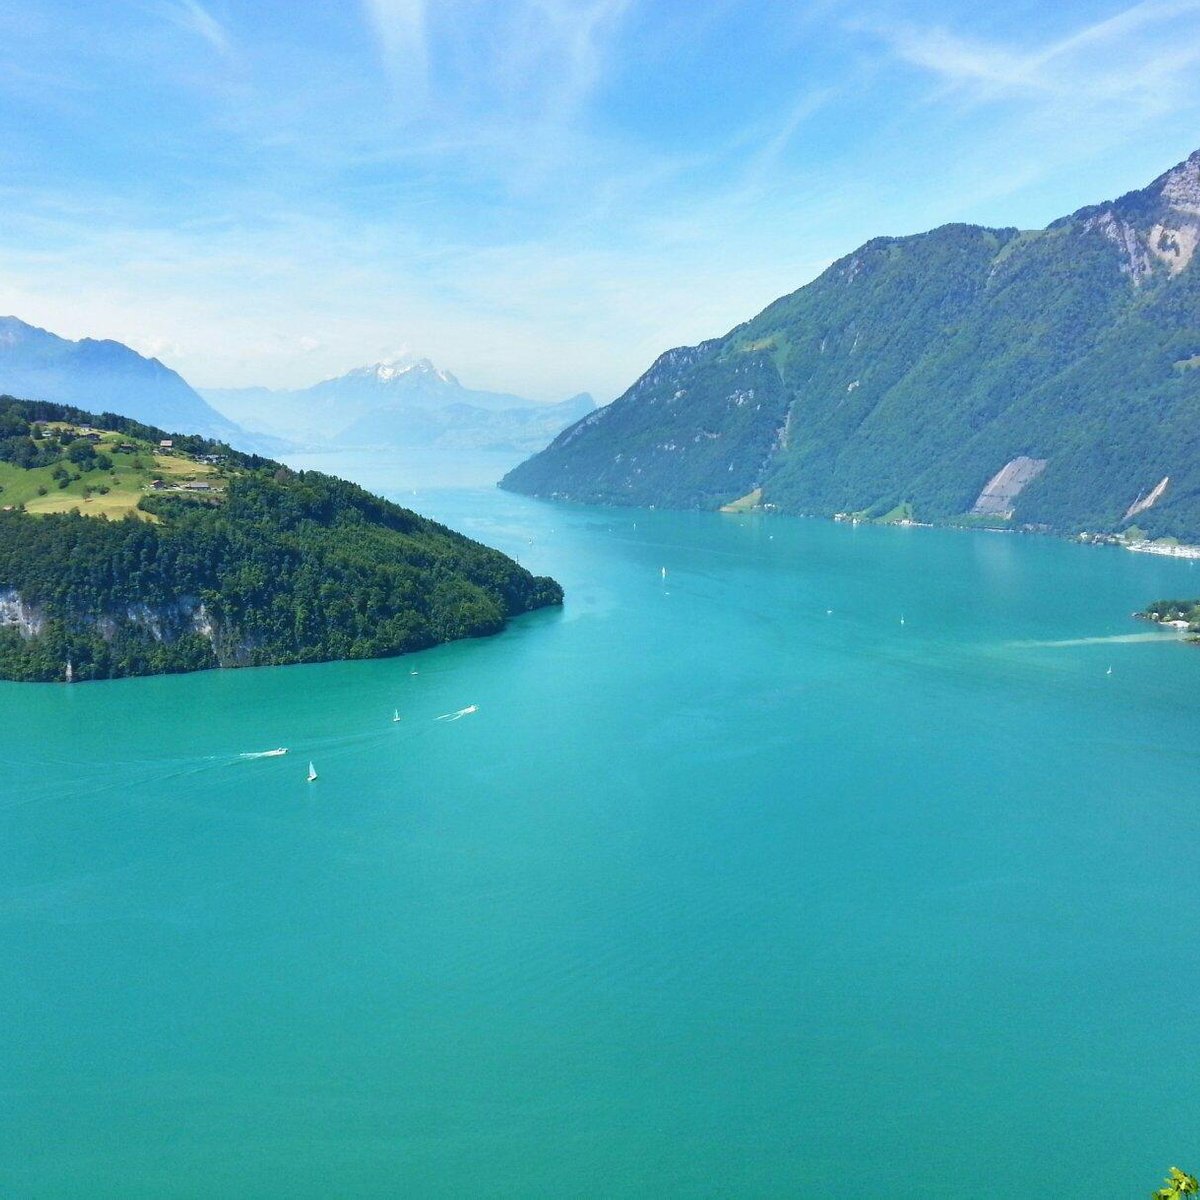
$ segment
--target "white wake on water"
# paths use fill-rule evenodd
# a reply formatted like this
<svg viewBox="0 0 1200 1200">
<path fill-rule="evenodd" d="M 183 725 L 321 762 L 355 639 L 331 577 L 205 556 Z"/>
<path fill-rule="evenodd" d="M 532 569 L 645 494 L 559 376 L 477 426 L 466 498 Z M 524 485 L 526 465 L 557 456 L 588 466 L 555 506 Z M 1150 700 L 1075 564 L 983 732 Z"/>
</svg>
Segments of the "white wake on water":
<svg viewBox="0 0 1200 1200">
<path fill-rule="evenodd" d="M 1076 638 L 1056 640 L 1029 640 L 1007 642 L 1008 647 L 1020 649 L 1047 648 L 1063 648 L 1094 645 L 1141 643 L 1180 640 L 1184 634 L 1171 632 L 1141 632 L 1127 634 Z"/>
<path fill-rule="evenodd" d="M 453 721 L 474 713 L 478 711 L 478 706 L 473 704 L 454 712 L 440 715 L 434 719 L 439 721 Z"/>
</svg>

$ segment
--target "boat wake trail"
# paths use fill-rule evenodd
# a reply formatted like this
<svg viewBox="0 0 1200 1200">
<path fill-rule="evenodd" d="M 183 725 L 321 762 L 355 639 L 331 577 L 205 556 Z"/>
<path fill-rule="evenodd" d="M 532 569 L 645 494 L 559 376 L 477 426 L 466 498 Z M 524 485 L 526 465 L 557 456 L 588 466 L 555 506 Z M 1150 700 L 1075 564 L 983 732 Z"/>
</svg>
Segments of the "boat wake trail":
<svg viewBox="0 0 1200 1200">
<path fill-rule="evenodd" d="M 1008 644 L 1013 648 L 1031 649 L 1036 648 L 1060 648 L 1095 645 L 1157 642 L 1179 640 L 1183 635 L 1178 632 L 1142 632 L 1137 633 L 1056 640 L 1039 640 L 1017 641 Z"/>
<path fill-rule="evenodd" d="M 453 721 L 474 713 L 478 711 L 478 706 L 473 704 L 451 713 L 443 714 L 435 718 L 437 721 Z"/>
<path fill-rule="evenodd" d="M 250 752 L 242 753 L 237 756 L 239 760 L 254 760 L 266 758 L 280 757 L 287 753 L 287 748 L 277 748 L 277 749 L 255 752 Z"/>
</svg>

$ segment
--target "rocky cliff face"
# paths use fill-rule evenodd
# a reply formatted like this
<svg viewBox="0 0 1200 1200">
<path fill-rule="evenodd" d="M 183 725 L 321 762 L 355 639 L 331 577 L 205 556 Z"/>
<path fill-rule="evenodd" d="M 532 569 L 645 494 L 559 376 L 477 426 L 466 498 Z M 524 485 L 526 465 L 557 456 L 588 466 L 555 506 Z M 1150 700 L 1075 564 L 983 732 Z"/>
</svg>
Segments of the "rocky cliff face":
<svg viewBox="0 0 1200 1200">
<path fill-rule="evenodd" d="M 215 622 L 202 601 L 193 596 L 183 596 L 171 604 L 154 606 L 143 604 L 129 606 L 122 611 L 80 618 L 79 625 L 94 628 L 105 641 L 111 641 L 125 630 L 132 629 L 148 635 L 156 643 L 173 644 L 186 635 L 197 635 L 211 645 L 216 666 L 229 667 L 241 666 L 251 661 L 255 642 L 235 629 Z M 48 619 L 43 606 L 27 602 L 15 589 L 0 590 L 0 629 L 14 629 L 25 639 L 37 639 L 47 631 Z"/>
<path fill-rule="evenodd" d="M 27 638 L 39 635 L 43 630 L 45 623 L 44 610 L 39 606 L 27 604 L 16 590 L 10 589 L 0 592 L 0 628 L 16 628 L 22 636 Z"/>
<path fill-rule="evenodd" d="M 800 514 L 883 513 L 907 502 L 918 520 L 951 519 L 969 514 L 993 481 L 1014 461 L 1046 464 L 984 508 L 1015 523 L 1067 530 L 1119 528 L 1134 505 L 1168 475 L 1173 483 L 1138 520 L 1154 533 L 1200 538 L 1200 273 L 1194 252 L 1200 239 L 1200 155 L 1199 151 L 1142 190 L 1087 208 L 1035 232 L 953 225 L 910 237 L 875 238 L 726 336 L 665 353 L 619 400 L 574 425 L 504 479 L 503 486 L 536 495 L 602 503 L 714 508 L 761 489 L 763 503 Z"/>
<path fill-rule="evenodd" d="M 1122 258 L 1122 268 L 1137 285 L 1152 276 L 1158 267 L 1165 267 L 1169 275 L 1177 275 L 1190 265 L 1200 238 L 1200 150 L 1161 176 L 1146 188 L 1126 195 L 1113 202 L 1084 209 L 1067 220 L 1080 222 L 1086 231 L 1098 231 L 1118 249 Z"/>
</svg>

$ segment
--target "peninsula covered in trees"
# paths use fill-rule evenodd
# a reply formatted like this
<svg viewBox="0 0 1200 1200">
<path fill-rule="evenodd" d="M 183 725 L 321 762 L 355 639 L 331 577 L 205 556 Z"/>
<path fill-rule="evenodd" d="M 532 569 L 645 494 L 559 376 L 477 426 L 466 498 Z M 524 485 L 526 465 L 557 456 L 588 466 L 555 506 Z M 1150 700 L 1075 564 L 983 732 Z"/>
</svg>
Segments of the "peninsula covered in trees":
<svg viewBox="0 0 1200 1200">
<path fill-rule="evenodd" d="M 1152 602 L 1145 611 L 1136 615 L 1160 624 L 1170 625 L 1187 631 L 1193 637 L 1189 640 L 1196 640 L 1196 635 L 1200 635 L 1200 599 L 1163 599 Z"/>
<path fill-rule="evenodd" d="M 173 435 L 111 413 L 96 415 L 68 406 L 0 397 L 0 677 L 12 680 L 85 680 L 245 665 L 268 665 L 396 655 L 460 638 L 497 633 L 511 616 L 562 602 L 562 590 L 553 579 L 534 576 L 506 556 L 345 481 L 315 472 L 299 471 L 201 437 Z"/>
</svg>

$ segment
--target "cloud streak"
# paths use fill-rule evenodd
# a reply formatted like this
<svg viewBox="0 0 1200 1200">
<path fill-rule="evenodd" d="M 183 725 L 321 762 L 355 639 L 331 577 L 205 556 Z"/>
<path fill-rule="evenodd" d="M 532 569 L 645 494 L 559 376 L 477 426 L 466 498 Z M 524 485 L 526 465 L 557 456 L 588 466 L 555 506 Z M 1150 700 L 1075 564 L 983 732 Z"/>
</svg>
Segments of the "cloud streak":
<svg viewBox="0 0 1200 1200">
<path fill-rule="evenodd" d="M 211 12 L 196 0 L 178 0 L 166 8 L 166 17 L 174 24 L 201 39 L 220 55 L 227 56 L 232 52 L 232 44 L 225 26 L 213 16 Z"/>
<path fill-rule="evenodd" d="M 379 57 L 390 81 L 395 96 L 405 116 L 414 118 L 427 99 L 429 58 L 426 25 L 427 12 L 424 0 L 362 0 L 368 25 L 375 38 Z"/>
<path fill-rule="evenodd" d="M 1133 97 L 1163 109 L 1171 103 L 1171 96 L 1162 94 L 1163 86 L 1181 83 L 1200 59 L 1200 0 L 1144 0 L 1112 16 L 1083 27 L 1066 36 L 1028 49 L 1001 41 L 965 37 L 943 26 L 922 27 L 909 24 L 860 26 L 880 37 L 897 59 L 930 74 L 961 95 L 980 102 L 1016 97 L 1102 101 Z"/>
<path fill-rule="evenodd" d="M 476 384 L 550 399 L 585 389 L 613 397 L 664 347 L 721 333 L 874 234 L 913 232 L 948 220 L 1037 224 L 1151 177 L 1184 155 L 1200 122 L 1200 0 L 1147 0 L 1064 32 L 1060 14 L 982 21 L 969 0 L 946 0 L 940 26 L 897 19 L 855 23 L 839 0 L 799 9 L 788 0 L 720 0 L 694 14 L 646 0 L 364 0 L 350 7 L 296 0 L 282 26 L 274 3 L 245 0 L 229 22 L 219 0 L 155 0 L 94 15 L 67 0 L 43 0 L 45 11 L 23 23 L 0 12 L 0 54 L 38 77 L 51 70 L 104 103 L 40 105 L 36 123 L 0 110 L 5 225 L 0 231 L 0 307 L 67 334 L 110 336 L 162 352 L 197 385 L 305 384 L 409 345 Z"/>
</svg>

